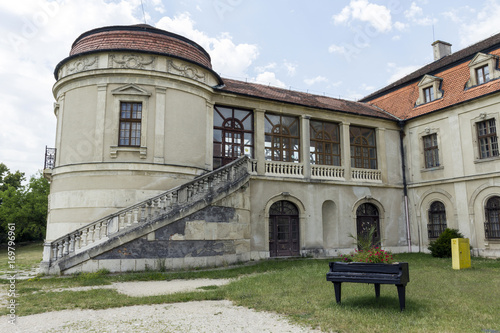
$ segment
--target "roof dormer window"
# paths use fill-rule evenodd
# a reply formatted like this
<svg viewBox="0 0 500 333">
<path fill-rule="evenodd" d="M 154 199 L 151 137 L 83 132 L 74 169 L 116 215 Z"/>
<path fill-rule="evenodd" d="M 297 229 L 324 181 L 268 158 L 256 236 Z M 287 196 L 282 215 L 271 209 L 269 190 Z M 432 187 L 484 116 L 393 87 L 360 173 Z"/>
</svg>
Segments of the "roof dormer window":
<svg viewBox="0 0 500 333">
<path fill-rule="evenodd" d="M 489 81 L 489 69 L 488 65 L 486 65 L 475 69 L 477 84 L 482 84 L 488 81 Z"/>
<path fill-rule="evenodd" d="M 438 99 L 442 98 L 443 92 L 440 88 L 442 80 L 441 78 L 430 75 L 425 75 L 422 79 L 418 84 L 419 92 L 419 97 L 416 102 L 416 106 L 431 102 Z"/>
<path fill-rule="evenodd" d="M 498 57 L 494 55 L 486 54 L 482 53 L 478 53 L 471 61 L 468 65 L 470 69 L 470 78 L 466 84 L 466 89 L 489 82 L 489 81 L 500 77 L 500 70 L 497 69 L 497 61 Z"/>
</svg>

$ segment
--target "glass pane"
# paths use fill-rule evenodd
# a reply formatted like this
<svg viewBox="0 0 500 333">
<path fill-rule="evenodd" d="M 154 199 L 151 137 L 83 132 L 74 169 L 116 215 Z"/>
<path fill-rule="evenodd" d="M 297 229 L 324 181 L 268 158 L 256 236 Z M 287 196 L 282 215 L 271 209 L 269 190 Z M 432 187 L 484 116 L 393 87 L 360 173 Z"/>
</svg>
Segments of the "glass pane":
<svg viewBox="0 0 500 333">
<path fill-rule="evenodd" d="M 222 127 L 223 123 L 223 119 L 218 112 L 214 109 L 214 126 L 218 127 Z"/>
<path fill-rule="evenodd" d="M 244 144 L 247 145 L 253 145 L 253 134 L 249 133 L 244 133 L 244 141 L 245 139 Z"/>
<path fill-rule="evenodd" d="M 222 130 L 214 129 L 213 132 L 213 140 L 217 142 L 221 142 L 222 140 Z"/>
<path fill-rule="evenodd" d="M 224 107 L 218 106 L 216 108 L 220 113 L 224 119 L 228 118 L 232 118 L 232 113 L 233 109 Z"/>
</svg>

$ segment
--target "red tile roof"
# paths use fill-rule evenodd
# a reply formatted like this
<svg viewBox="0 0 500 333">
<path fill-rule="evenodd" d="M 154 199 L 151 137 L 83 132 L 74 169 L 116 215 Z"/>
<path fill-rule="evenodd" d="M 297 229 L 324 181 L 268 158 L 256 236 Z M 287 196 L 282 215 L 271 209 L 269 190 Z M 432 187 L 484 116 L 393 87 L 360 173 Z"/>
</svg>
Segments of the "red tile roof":
<svg viewBox="0 0 500 333">
<path fill-rule="evenodd" d="M 100 51 L 110 51 L 114 50 L 119 51 L 127 50 L 168 55 L 179 58 L 198 64 L 211 70 L 212 68 L 210 56 L 203 48 L 196 43 L 182 36 L 178 35 L 147 25 L 141 24 L 142 25 L 120 26 L 113 26 L 94 29 L 84 33 L 77 38 L 73 44 L 70 53 L 70 57 L 63 60 L 57 67 L 55 73 L 57 80 L 57 69 L 62 63 L 75 56 L 85 53 Z"/>
<path fill-rule="evenodd" d="M 494 80 L 472 88 L 465 89 L 466 84 L 470 77 L 469 63 L 478 52 L 488 53 L 494 55 L 500 56 L 500 33 L 478 43 L 443 58 L 423 67 L 409 75 L 360 100 L 379 107 L 401 119 L 410 119 L 454 105 L 474 99 L 481 96 L 500 91 L 500 80 Z M 418 83 L 426 73 L 442 79 L 441 88 L 443 92 L 443 97 L 432 102 L 417 106 L 415 105 L 419 96 Z"/>
<path fill-rule="evenodd" d="M 269 100 L 293 104 L 307 107 L 323 109 L 324 110 L 336 111 L 366 116 L 381 118 L 385 119 L 396 120 L 395 117 L 374 106 L 364 103 L 350 101 L 323 96 L 300 92 L 269 86 L 223 78 L 224 86 L 217 88 L 216 90 L 257 98 L 261 98 Z"/>
</svg>

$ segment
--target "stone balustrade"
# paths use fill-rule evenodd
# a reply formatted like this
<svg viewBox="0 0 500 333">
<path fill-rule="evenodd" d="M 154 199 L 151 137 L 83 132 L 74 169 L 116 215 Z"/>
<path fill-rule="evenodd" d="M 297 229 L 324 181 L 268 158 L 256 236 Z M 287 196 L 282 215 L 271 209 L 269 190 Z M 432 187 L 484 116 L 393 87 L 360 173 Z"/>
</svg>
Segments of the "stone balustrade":
<svg viewBox="0 0 500 333">
<path fill-rule="evenodd" d="M 155 218 L 183 205 L 199 200 L 209 193 L 217 190 L 232 181 L 248 175 L 252 167 L 247 157 L 241 157 L 228 165 L 199 177 L 187 183 L 172 189 L 155 197 L 121 210 L 89 224 L 53 241 L 44 244 L 44 261 L 49 263 L 67 256 L 79 253 L 104 242 L 111 237 L 141 224 L 147 223 Z"/>
<path fill-rule="evenodd" d="M 274 176 L 293 177 L 303 177 L 303 172 L 304 168 L 303 164 L 299 163 L 288 162 L 270 161 L 265 161 L 265 174 Z"/>
<path fill-rule="evenodd" d="M 351 176 L 352 180 L 359 181 L 366 181 L 381 182 L 382 180 L 382 174 L 381 170 L 367 169 L 362 169 L 355 168 L 351 169 Z"/>
<path fill-rule="evenodd" d="M 338 166 L 320 165 L 311 165 L 311 176 L 312 178 L 316 178 L 330 180 L 330 179 L 335 180 L 343 180 L 345 179 L 344 172 L 345 172 L 343 167 Z"/>
</svg>

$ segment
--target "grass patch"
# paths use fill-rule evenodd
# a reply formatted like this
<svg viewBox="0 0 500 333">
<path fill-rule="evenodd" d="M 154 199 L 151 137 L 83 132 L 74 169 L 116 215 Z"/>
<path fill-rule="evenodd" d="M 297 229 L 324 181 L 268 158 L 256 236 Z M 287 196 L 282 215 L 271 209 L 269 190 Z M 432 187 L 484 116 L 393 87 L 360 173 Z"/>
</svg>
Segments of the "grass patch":
<svg viewBox="0 0 500 333">
<path fill-rule="evenodd" d="M 381 285 L 381 298 L 376 299 L 373 285 L 344 283 L 342 289 L 342 305 L 336 304 L 332 283 L 326 281 L 329 260 L 302 259 L 298 260 L 270 260 L 224 269 L 176 272 L 146 272 L 115 275 L 105 272 L 77 275 L 64 278 L 45 278 L 28 281 L 18 281 L 17 286 L 19 292 L 17 314 L 22 315 L 73 308 L 100 309 L 133 305 L 228 299 L 239 305 L 263 311 L 270 311 L 284 314 L 297 323 L 320 328 L 324 331 L 345 332 L 475 332 L 500 331 L 500 317 L 497 312 L 500 307 L 500 261 L 472 257 L 472 269 L 452 270 L 451 259 L 434 258 L 425 254 L 398 254 L 395 260 L 409 262 L 410 278 L 406 295 L 406 310 L 400 313 L 396 286 L 390 285 Z M 202 291 L 145 297 L 129 297 L 108 289 L 97 289 L 86 291 L 49 292 L 46 288 L 106 284 L 123 281 L 135 281 L 210 278 L 238 278 L 226 286 L 207 286 Z M 0 314 L 6 314 L 6 309 L 0 309 Z"/>
<path fill-rule="evenodd" d="M 17 270 L 29 270 L 33 268 L 38 267 L 42 259 L 43 249 L 43 242 L 35 242 L 37 243 L 17 244 L 15 247 L 15 262 Z M 3 245 L 0 248 L 0 271 L 13 271 L 9 268 L 8 251 L 8 247 Z"/>
</svg>

